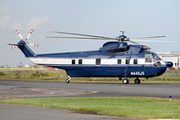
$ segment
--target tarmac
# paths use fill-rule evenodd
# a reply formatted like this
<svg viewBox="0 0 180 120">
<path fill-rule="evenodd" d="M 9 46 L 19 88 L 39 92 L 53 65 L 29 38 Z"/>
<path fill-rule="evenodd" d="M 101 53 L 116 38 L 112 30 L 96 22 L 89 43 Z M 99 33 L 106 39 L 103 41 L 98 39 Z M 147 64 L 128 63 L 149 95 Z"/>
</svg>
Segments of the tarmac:
<svg viewBox="0 0 180 120">
<path fill-rule="evenodd" d="M 133 84 L 111 83 L 79 83 L 73 82 L 69 83 L 55 82 L 48 82 L 26 81 L 18 81 L 4 80 L 0 80 L 0 99 L 24 98 L 46 98 L 53 97 L 51 98 L 58 97 L 122 97 L 126 96 L 141 97 L 146 97 L 169 98 L 170 95 L 172 99 L 180 99 L 180 84 L 149 84 L 145 83 L 137 84 Z M 16 105 L 12 105 L 0 104 L 0 113 L 1 119 L 6 120 L 11 120 L 11 119 L 15 120 L 24 119 L 22 120 L 50 119 L 54 120 L 58 119 L 66 120 L 73 119 L 84 120 L 84 119 L 88 120 L 92 120 L 106 119 L 111 120 L 118 119 L 123 120 L 125 119 L 130 120 L 134 120 L 134 118 L 127 118 L 107 116 L 98 115 L 94 115 L 78 114 L 71 111 L 67 111 L 54 109 L 34 107 L 32 106 Z"/>
<path fill-rule="evenodd" d="M 169 98 L 170 95 L 172 99 L 180 99 L 180 84 L 167 84 L 159 83 L 161 84 L 155 83 L 147 83 L 135 84 L 109 83 L 95 83 L 89 82 L 83 83 L 69 82 L 71 83 L 57 82 L 52 82 L 24 81 L 18 81 L 4 80 L 0 80 L 0 99 L 9 97 L 10 98 L 36 98 L 43 97 L 41 98 L 48 97 L 101 97 L 120 97 L 124 96 L 141 97 L 152 97 L 165 98 Z"/>
<path fill-rule="evenodd" d="M 0 104 L 0 119 L 3 120 L 139 120 L 137 119 L 128 118 L 122 117 L 116 117 L 110 116 L 98 115 L 86 114 L 82 114 L 74 113 L 73 111 L 65 110 L 53 109 L 40 107 L 36 107 L 23 105 L 14 105 Z"/>
</svg>

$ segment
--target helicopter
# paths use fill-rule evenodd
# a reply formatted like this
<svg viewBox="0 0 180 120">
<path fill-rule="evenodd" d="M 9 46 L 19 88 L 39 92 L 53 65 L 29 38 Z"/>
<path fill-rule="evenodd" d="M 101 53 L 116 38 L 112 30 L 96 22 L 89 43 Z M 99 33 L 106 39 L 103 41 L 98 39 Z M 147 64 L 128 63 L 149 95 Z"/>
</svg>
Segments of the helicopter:
<svg viewBox="0 0 180 120">
<path fill-rule="evenodd" d="M 36 54 L 26 45 L 29 44 L 37 47 L 39 45 L 27 42 L 30 36 L 34 31 L 32 29 L 31 31 L 26 39 L 24 41 L 22 36 L 18 30 L 15 31 L 21 39 L 17 44 L 7 44 L 19 48 L 29 60 L 35 64 L 40 65 L 62 69 L 66 71 L 68 79 L 64 82 L 69 83 L 72 77 L 119 77 L 123 84 L 128 84 L 129 82 L 128 77 L 135 77 L 134 84 L 140 84 L 141 80 L 138 78 L 147 78 L 159 76 L 165 73 L 166 69 L 173 66 L 173 63 L 169 61 L 163 61 L 155 52 L 151 52 L 149 46 L 141 45 L 136 42 L 132 41 L 131 39 L 124 35 L 124 31 L 120 31 L 123 33 L 119 36 L 114 38 L 112 37 L 108 37 L 93 35 L 75 33 L 65 32 L 61 32 L 53 31 L 53 33 L 57 33 L 80 36 L 82 37 L 62 37 L 48 36 L 45 38 L 52 38 L 75 39 L 85 39 L 108 40 L 114 40 L 104 43 L 104 45 L 97 50 L 93 51 L 87 51 L 71 52 L 44 54 Z M 153 38 L 166 37 L 164 36 L 155 36 L 151 37 L 144 37 L 147 38 Z M 133 43 L 132 45 L 127 43 L 129 42 Z M 125 78 L 122 81 L 122 77 Z M 143 40 L 138 40 L 141 41 Z"/>
</svg>

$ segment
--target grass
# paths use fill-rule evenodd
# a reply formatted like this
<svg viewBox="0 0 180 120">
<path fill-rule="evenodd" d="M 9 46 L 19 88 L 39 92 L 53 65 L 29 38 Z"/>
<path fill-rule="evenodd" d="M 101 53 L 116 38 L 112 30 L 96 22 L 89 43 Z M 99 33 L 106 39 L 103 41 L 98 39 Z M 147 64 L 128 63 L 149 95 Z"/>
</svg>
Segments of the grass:
<svg viewBox="0 0 180 120">
<path fill-rule="evenodd" d="M 74 97 L 72 98 L 40 98 L 20 99 L 9 99 L 5 100 L 5 99 L 0 100 L 0 103 L 13 104 L 34 105 L 32 106 L 45 107 L 59 109 L 72 110 L 76 112 L 83 113 L 91 113 L 101 115 L 119 116 L 124 117 L 138 118 L 149 119 L 165 118 L 166 119 L 180 119 L 180 101 L 178 100 L 172 100 L 172 102 L 171 102 L 167 99 L 154 98 L 150 98 L 130 97 L 80 97 L 76 98 Z"/>
<path fill-rule="evenodd" d="M 38 71 L 36 70 L 46 71 L 46 69 L 42 69 L 34 68 L 0 68 L 0 71 Z"/>
<path fill-rule="evenodd" d="M 63 82 L 68 78 L 64 70 L 48 70 L 32 69 L 28 69 L 20 68 L 18 69 L 0 69 L 0 80 L 18 80 L 42 81 L 56 81 Z M 174 71 L 172 70 L 173 71 L 168 71 L 164 74 L 160 76 L 147 79 L 145 78 L 140 78 L 142 83 L 180 83 L 180 74 L 177 73 L 180 73 L 180 72 L 175 70 Z M 74 77 L 76 78 L 72 78 L 71 82 L 104 82 L 117 83 L 121 82 L 118 77 Z M 128 78 L 130 81 L 130 83 L 134 83 L 134 79 L 136 78 Z M 172 74 L 172 72 L 176 73 L 177 74 Z"/>
<path fill-rule="evenodd" d="M 48 80 L 53 81 L 61 81 L 61 79 L 65 79 L 63 80 L 64 82 L 66 78 L 67 80 L 67 76 L 65 72 L 61 70 L 46 70 L 34 69 L 28 70 L 30 69 L 9 69 L 9 70 L 7 69 L 3 70 L 5 69 L 0 69 L 1 73 L 0 71 L 0 80 L 23 80 L 30 81 L 28 80 L 33 81 L 50 81 Z"/>
</svg>

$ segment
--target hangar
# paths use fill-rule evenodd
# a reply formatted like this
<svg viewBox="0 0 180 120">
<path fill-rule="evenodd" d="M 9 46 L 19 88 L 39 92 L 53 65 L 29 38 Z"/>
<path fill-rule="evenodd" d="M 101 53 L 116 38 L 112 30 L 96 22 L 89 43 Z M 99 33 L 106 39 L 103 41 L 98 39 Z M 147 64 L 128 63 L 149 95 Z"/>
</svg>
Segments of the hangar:
<svg viewBox="0 0 180 120">
<path fill-rule="evenodd" d="M 158 55 L 165 61 L 169 61 L 173 62 L 173 66 L 176 70 L 180 68 L 180 63 L 179 65 L 180 61 L 180 52 L 157 52 Z"/>
</svg>

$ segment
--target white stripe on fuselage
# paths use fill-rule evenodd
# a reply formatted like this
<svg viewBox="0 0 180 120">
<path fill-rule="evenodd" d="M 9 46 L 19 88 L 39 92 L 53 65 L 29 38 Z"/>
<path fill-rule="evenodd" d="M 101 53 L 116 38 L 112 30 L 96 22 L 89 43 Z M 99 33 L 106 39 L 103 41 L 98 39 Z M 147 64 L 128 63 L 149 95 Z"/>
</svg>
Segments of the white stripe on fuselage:
<svg viewBox="0 0 180 120">
<path fill-rule="evenodd" d="M 72 60 L 75 60 L 75 64 L 79 64 L 78 61 L 79 63 L 79 59 L 83 59 L 82 60 L 82 64 L 86 65 L 85 64 L 95 65 L 96 63 L 96 58 L 78 58 L 78 59 L 76 58 L 50 58 L 34 57 L 28 57 L 28 59 L 32 62 L 36 64 L 45 64 L 43 65 L 50 64 L 63 64 L 70 65 L 72 64 Z M 121 64 L 126 64 L 126 59 L 116 58 L 101 58 L 101 65 L 105 64 L 104 65 L 108 64 L 106 65 L 111 65 L 116 64 L 117 66 L 117 60 L 120 59 L 121 59 Z M 145 59 L 141 58 L 140 59 L 136 59 L 138 60 L 138 64 L 155 64 L 153 63 L 145 63 Z M 130 64 L 134 64 L 134 60 L 132 57 L 130 60 Z M 160 64 L 165 65 L 165 62 L 163 61 L 160 62 L 162 63 Z"/>
</svg>

